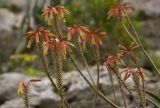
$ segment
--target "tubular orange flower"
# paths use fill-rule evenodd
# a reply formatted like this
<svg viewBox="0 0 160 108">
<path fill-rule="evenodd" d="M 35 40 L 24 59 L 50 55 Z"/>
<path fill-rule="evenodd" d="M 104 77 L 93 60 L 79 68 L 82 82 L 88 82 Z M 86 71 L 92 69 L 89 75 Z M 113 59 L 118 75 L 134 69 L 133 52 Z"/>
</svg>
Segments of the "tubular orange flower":
<svg viewBox="0 0 160 108">
<path fill-rule="evenodd" d="M 80 42 L 85 39 L 86 36 L 89 31 L 87 27 L 83 26 L 78 26 L 74 25 L 73 27 L 68 27 L 68 40 L 70 40 L 73 36 L 77 36 L 75 37 L 78 38 L 79 43 Z"/>
<path fill-rule="evenodd" d="M 138 45 L 133 42 L 132 42 L 129 47 L 130 48 L 127 48 L 121 45 L 119 45 L 120 53 L 121 56 L 127 56 L 125 55 L 133 56 L 134 55 L 133 50 L 139 47 Z"/>
<path fill-rule="evenodd" d="M 101 38 L 102 39 L 105 35 L 106 37 L 106 32 L 105 32 L 100 31 L 100 29 L 96 29 L 91 31 L 90 31 L 87 35 L 84 41 L 85 43 L 89 43 L 96 46 L 97 47 L 102 44 Z"/>
<path fill-rule="evenodd" d="M 143 69 L 140 69 L 140 70 L 136 68 L 131 68 L 127 67 L 123 72 L 125 72 L 124 81 L 125 81 L 131 76 L 137 75 L 138 76 L 144 79 L 146 79 Z"/>
<path fill-rule="evenodd" d="M 50 5 L 46 7 L 45 7 L 42 14 L 45 18 L 45 21 L 49 24 L 47 25 L 51 25 L 52 24 L 55 17 L 56 16 L 57 16 L 63 20 L 64 20 L 64 14 L 69 14 L 70 12 L 68 10 L 63 7 L 65 6 L 59 5 L 55 7 L 54 5 Z"/>
<path fill-rule="evenodd" d="M 27 33 L 28 43 L 27 47 L 30 47 L 33 42 L 39 43 L 41 41 L 48 41 L 49 39 L 52 34 L 46 29 L 42 28 L 37 28 L 35 31 L 31 31 Z"/>
<path fill-rule="evenodd" d="M 18 88 L 18 96 L 23 96 L 26 88 L 27 90 L 28 88 L 32 82 L 42 81 L 38 79 L 30 79 L 32 80 L 28 81 L 29 82 L 25 85 L 23 81 L 21 80 L 19 81 Z"/>
<path fill-rule="evenodd" d="M 64 57 L 66 56 L 66 52 L 69 44 L 70 45 L 74 46 L 64 38 L 58 37 L 60 38 L 53 38 L 48 41 L 44 43 L 43 47 L 44 51 L 44 54 L 47 54 L 49 48 L 50 49 L 52 49 L 55 53 L 55 50 L 57 54 L 59 54 Z"/>
<path fill-rule="evenodd" d="M 109 10 L 108 15 L 108 20 L 111 16 L 112 17 L 120 19 L 124 16 L 124 11 L 126 15 L 130 9 L 131 11 L 131 6 L 129 4 L 125 3 L 124 4 L 116 3 L 117 4 L 113 5 L 111 9 Z"/>
<path fill-rule="evenodd" d="M 25 85 L 24 85 L 23 81 L 20 80 L 18 86 L 18 96 L 22 96 L 24 92 Z"/>
<path fill-rule="evenodd" d="M 119 64 L 122 63 L 123 63 L 123 62 L 119 56 L 115 56 L 110 54 L 107 56 L 106 62 L 105 60 L 104 65 L 110 68 L 114 68 L 115 67 L 115 63 Z"/>
<path fill-rule="evenodd" d="M 49 5 L 51 6 L 46 6 L 43 11 L 43 14 L 42 14 L 45 18 L 45 20 L 50 26 L 53 20 L 55 15 L 58 13 L 56 9 L 53 5 Z"/>
<path fill-rule="evenodd" d="M 64 19 L 64 14 L 69 14 L 70 12 L 66 9 L 63 7 L 65 6 L 59 5 L 55 7 L 57 8 L 56 9 L 60 18 L 63 19 Z"/>
</svg>

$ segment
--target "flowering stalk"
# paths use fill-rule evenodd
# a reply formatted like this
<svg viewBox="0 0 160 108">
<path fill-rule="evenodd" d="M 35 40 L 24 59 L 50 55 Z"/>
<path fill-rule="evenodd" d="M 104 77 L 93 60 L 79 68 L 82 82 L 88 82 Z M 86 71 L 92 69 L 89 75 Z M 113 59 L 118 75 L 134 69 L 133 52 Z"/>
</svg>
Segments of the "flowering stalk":
<svg viewBox="0 0 160 108">
<path fill-rule="evenodd" d="M 117 73 L 118 76 L 117 76 L 118 81 L 120 86 L 122 96 L 125 107 L 126 108 L 128 108 L 126 100 L 125 101 L 124 91 L 121 80 L 120 81 L 118 77 L 119 76 L 120 78 L 121 79 L 120 74 L 117 67 L 117 63 L 116 65 L 115 63 L 116 67 L 114 71 L 116 73 Z"/>
<path fill-rule="evenodd" d="M 116 96 L 115 92 L 115 88 L 113 82 L 113 77 L 110 69 L 108 69 L 110 68 L 106 66 L 107 69 L 109 73 L 109 76 L 112 88 L 113 96 L 114 99 L 116 104 L 117 104 Z"/>
<path fill-rule="evenodd" d="M 96 90 L 97 88 L 95 98 L 93 106 L 93 108 L 95 108 L 95 105 L 97 100 L 99 89 L 99 85 L 100 71 L 100 61 L 99 63 L 100 59 L 99 54 L 99 50 L 98 46 L 95 46 L 95 51 L 96 49 L 95 53 L 96 51 L 95 55 L 97 66 L 97 85 Z"/>
<path fill-rule="evenodd" d="M 24 82 L 20 80 L 19 83 L 18 87 L 19 85 L 18 91 L 18 95 L 22 97 L 23 97 L 23 101 L 24 101 L 25 108 L 29 108 L 29 88 L 31 83 L 33 82 L 42 81 L 38 79 L 34 79 L 30 80 L 27 84 L 24 84 Z"/>
<path fill-rule="evenodd" d="M 130 48 L 127 48 L 121 45 L 119 45 L 120 50 L 120 54 L 123 58 L 123 56 L 128 56 L 131 60 L 133 62 L 133 66 L 132 67 L 128 67 L 125 71 L 126 72 L 124 77 L 124 81 L 130 77 L 132 74 L 133 78 L 133 81 L 134 79 L 136 89 L 140 98 L 141 103 L 144 108 L 146 107 L 145 91 L 145 78 L 144 71 L 142 70 L 137 62 L 135 54 L 133 51 L 135 49 L 139 47 L 138 45 L 133 42 L 132 42 L 130 46 L 128 47 Z M 140 81 L 139 77 L 141 77 L 143 86 L 143 91 L 141 88 Z"/>
<path fill-rule="evenodd" d="M 57 85 L 58 89 L 58 93 L 61 99 L 61 108 L 64 108 L 64 94 L 63 83 L 62 79 L 63 79 L 62 64 L 62 59 L 61 55 L 59 55 L 57 51 L 55 51 L 55 55 L 56 59 L 55 57 L 56 61 L 56 70 L 57 68 L 56 77 Z"/>
<path fill-rule="evenodd" d="M 41 46 L 40 44 L 41 43 L 37 44 L 37 47 L 39 51 L 38 50 L 40 58 L 41 59 L 44 71 L 45 73 L 46 71 L 46 74 L 52 85 L 55 90 L 57 90 L 57 87 L 55 83 L 52 78 L 48 68 L 48 62 L 44 54 Z"/>
<path fill-rule="evenodd" d="M 90 73 L 88 64 L 85 58 L 83 49 L 80 43 L 78 42 L 77 41 L 79 51 L 85 66 L 88 74 L 90 78 L 90 80 L 91 80 L 93 85 L 95 86 L 95 84 L 91 75 L 91 73 Z"/>
<path fill-rule="evenodd" d="M 81 56 L 85 66 L 88 74 L 94 86 L 95 84 L 91 75 L 91 73 L 90 73 L 88 64 L 85 58 L 83 49 L 85 48 L 84 42 L 82 41 L 84 41 L 86 37 L 88 32 L 89 32 L 88 28 L 84 26 L 79 26 L 75 25 L 72 27 L 68 27 L 68 33 L 67 37 L 68 35 L 68 40 L 71 40 L 72 38 L 76 38 L 75 41 L 76 45 L 77 43 L 78 48 L 77 48 L 80 54 L 80 56 Z"/>
<path fill-rule="evenodd" d="M 135 28 L 132 23 L 129 17 L 126 13 L 125 9 L 123 7 L 121 10 L 127 20 L 131 27 L 131 29 L 133 32 L 135 36 L 132 36 L 132 39 L 137 43 L 144 54 L 151 63 L 157 72 L 157 74 L 160 74 L 160 72 L 155 63 L 151 57 L 145 49 L 141 43 L 139 37 L 138 33 L 137 33 Z M 122 7 L 120 0 L 118 0 L 119 5 Z M 127 33 L 129 32 L 128 30 Z M 131 34 L 130 32 L 129 35 Z"/>
<path fill-rule="evenodd" d="M 68 56 L 70 59 L 72 63 L 80 74 L 83 78 L 89 85 L 94 91 L 96 94 L 97 90 L 92 84 L 86 77 L 83 73 L 84 72 L 81 72 L 80 68 L 78 66 L 75 62 L 73 58 L 72 58 L 70 54 L 68 54 Z M 108 99 L 102 92 L 98 91 L 99 96 L 108 104 L 108 103 L 115 108 L 121 108 L 115 104 Z"/>
</svg>

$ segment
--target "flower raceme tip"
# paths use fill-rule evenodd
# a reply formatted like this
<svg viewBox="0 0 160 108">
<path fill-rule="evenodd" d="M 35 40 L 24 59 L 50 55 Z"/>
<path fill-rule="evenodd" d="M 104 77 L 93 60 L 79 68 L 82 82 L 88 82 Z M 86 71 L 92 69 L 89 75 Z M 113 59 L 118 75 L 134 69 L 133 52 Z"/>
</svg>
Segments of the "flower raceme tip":
<svg viewBox="0 0 160 108">
<path fill-rule="evenodd" d="M 111 17 L 119 19 L 123 19 L 121 18 L 125 16 L 124 15 L 128 13 L 132 8 L 128 3 L 125 3 L 121 4 L 117 2 L 117 3 L 112 6 L 108 13 L 108 19 Z"/>
<path fill-rule="evenodd" d="M 52 34 L 50 31 L 44 28 L 38 28 L 34 31 L 29 31 L 27 34 L 28 43 L 27 47 L 30 48 L 33 42 L 38 43 L 41 41 L 47 41 L 51 38 Z"/>
<path fill-rule="evenodd" d="M 99 29 L 94 29 L 96 30 L 89 31 L 84 41 L 86 43 L 91 43 L 89 44 L 93 45 L 97 47 L 101 45 L 102 45 L 102 38 L 103 38 L 107 35 L 106 32 L 103 32 Z"/>
<path fill-rule="evenodd" d="M 89 31 L 89 29 L 88 28 L 84 26 L 79 26 L 75 25 L 72 27 L 68 27 L 68 33 L 67 37 L 68 35 L 68 40 L 70 40 L 75 37 L 76 38 L 78 38 L 78 41 L 81 42 L 86 38 L 87 34 Z"/>
<path fill-rule="evenodd" d="M 66 8 L 65 10 L 64 6 L 60 5 L 55 6 L 53 5 L 50 5 L 46 6 L 43 10 L 42 16 L 43 15 L 45 19 L 45 21 L 49 24 L 47 25 L 51 25 L 52 24 L 54 19 L 56 16 L 62 20 L 64 21 L 64 16 L 65 14 L 69 14 L 70 13 Z"/>
<path fill-rule="evenodd" d="M 49 49 L 53 50 L 53 52 L 55 52 L 59 55 L 60 55 L 65 58 L 67 50 L 68 47 L 69 49 L 69 46 L 67 45 L 74 46 L 72 43 L 68 42 L 65 38 L 60 37 L 58 38 L 53 38 L 43 44 L 44 54 L 45 56 L 47 54 Z"/>
<path fill-rule="evenodd" d="M 25 83 L 21 80 L 19 81 L 18 88 L 18 96 L 23 96 L 23 95 L 25 91 L 26 88 L 27 90 L 32 82 L 37 82 L 42 80 L 38 79 L 32 79 L 30 80 L 29 80 L 27 84 L 23 84 Z"/>
</svg>

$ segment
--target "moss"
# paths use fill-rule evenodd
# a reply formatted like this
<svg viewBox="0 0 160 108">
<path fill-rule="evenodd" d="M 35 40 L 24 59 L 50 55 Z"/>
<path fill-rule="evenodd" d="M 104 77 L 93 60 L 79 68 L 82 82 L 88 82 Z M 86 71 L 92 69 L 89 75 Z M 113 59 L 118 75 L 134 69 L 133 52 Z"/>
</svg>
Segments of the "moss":
<svg viewBox="0 0 160 108">
<path fill-rule="evenodd" d="M 31 67 L 26 68 L 24 70 L 24 74 L 30 76 L 41 77 L 45 76 L 44 72 L 38 70 Z"/>
</svg>

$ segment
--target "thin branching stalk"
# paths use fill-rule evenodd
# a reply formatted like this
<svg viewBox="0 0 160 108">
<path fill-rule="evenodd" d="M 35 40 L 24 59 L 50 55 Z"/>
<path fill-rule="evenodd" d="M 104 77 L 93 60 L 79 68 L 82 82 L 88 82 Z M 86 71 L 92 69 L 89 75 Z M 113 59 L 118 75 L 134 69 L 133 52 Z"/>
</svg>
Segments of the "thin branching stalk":
<svg viewBox="0 0 160 108">
<path fill-rule="evenodd" d="M 142 85 L 143 88 L 142 89 L 138 89 L 140 88 L 139 79 L 140 78 L 135 78 L 139 76 L 136 75 L 134 78 L 135 84 L 138 84 L 136 86 L 138 87 L 137 90 L 139 93 L 140 98 L 143 108 L 146 108 L 146 104 L 145 91 L 145 81 L 144 77 L 141 77 Z M 131 59 L 136 67 L 137 67 L 139 72 L 141 72 L 141 69 L 138 63 L 137 62 L 137 61 L 134 55 L 131 55 Z M 136 80 L 137 79 L 139 80 Z M 137 81 L 137 82 L 136 83 L 136 81 Z"/>
<path fill-rule="evenodd" d="M 56 50 L 52 53 L 54 53 L 53 57 L 55 55 L 56 70 L 57 76 L 56 74 L 57 83 L 57 87 L 58 93 L 61 99 L 61 108 L 64 108 L 64 102 L 68 108 L 71 108 L 70 104 L 68 103 L 64 95 L 64 91 L 62 83 L 63 83 L 63 78 L 62 73 L 63 75 L 62 67 L 63 63 L 62 62 L 62 55 L 57 53 L 59 52 L 57 50 L 59 49 L 54 49 Z M 61 37 L 62 35 L 61 30 L 59 26 L 60 24 L 59 25 L 60 22 L 58 16 L 56 16 L 54 22 L 53 20 L 54 23 L 52 28 L 54 32 L 55 29 L 55 33 L 59 36 Z"/>
<path fill-rule="evenodd" d="M 128 87 L 125 83 L 117 73 L 115 73 L 117 77 L 121 82 L 124 87 L 125 89 L 126 87 L 126 89 L 129 93 L 130 95 L 133 99 L 138 108 L 140 108 L 140 107 L 135 97 L 132 92 L 132 91 L 134 91 L 129 88 Z M 114 70 L 114 69 L 113 68 L 113 70 Z"/>
<path fill-rule="evenodd" d="M 129 108 L 127 106 L 127 103 L 124 95 L 124 91 L 121 80 L 119 80 L 119 77 L 121 79 L 121 77 L 119 71 L 117 67 L 117 64 L 115 62 L 115 66 L 116 66 L 114 70 L 113 69 L 114 73 L 117 73 L 116 76 L 118 80 L 121 92 L 123 100 L 125 107 L 125 108 Z"/>
<path fill-rule="evenodd" d="M 48 68 L 48 64 L 46 59 L 44 55 L 40 44 L 37 44 L 38 50 L 40 51 L 38 51 L 40 58 L 42 62 L 43 68 L 46 74 L 52 85 L 56 92 L 58 91 L 58 88 L 52 78 Z M 71 107 L 67 101 L 68 100 L 64 99 L 65 105 L 68 107 L 66 108 L 71 108 Z"/>
<path fill-rule="evenodd" d="M 134 74 L 133 79 L 135 84 L 135 88 L 138 94 L 140 101 L 140 105 L 143 106 L 143 108 L 144 108 L 143 104 L 143 98 L 142 91 L 140 87 L 140 83 L 139 79 L 140 81 L 139 76 L 135 75 Z"/>
<path fill-rule="evenodd" d="M 95 108 L 95 105 L 97 101 L 99 89 L 99 85 L 100 73 L 100 59 L 99 50 L 98 46 L 95 46 L 95 51 L 96 49 L 95 53 L 96 51 L 95 55 L 97 66 L 97 83 L 96 87 L 97 85 L 96 89 L 95 100 L 94 98 L 93 108 Z"/>
<path fill-rule="evenodd" d="M 144 108 L 146 108 L 146 92 L 145 94 L 146 86 L 146 82 L 144 78 L 142 78 L 142 83 L 143 89 L 142 93 L 143 91 L 143 104 Z"/>
<path fill-rule="evenodd" d="M 129 17 L 126 13 L 122 7 L 122 12 L 124 13 L 125 17 L 130 25 L 131 26 L 131 30 L 132 30 L 135 36 L 135 38 L 133 37 L 135 41 L 136 39 L 136 44 L 137 42 L 139 46 L 142 51 L 147 58 L 151 63 L 159 75 L 160 75 L 160 72 L 157 66 L 156 65 L 156 64 L 148 53 L 143 46 L 140 41 L 139 36 L 135 29 L 135 28 L 132 23 Z M 120 0 L 118 0 L 118 1 L 121 6 Z M 130 32 L 130 34 L 131 34 L 131 33 Z"/>
<path fill-rule="evenodd" d="M 96 89 L 92 84 L 81 71 L 77 64 L 76 64 L 74 60 L 70 55 L 69 53 L 68 56 L 75 67 L 80 74 L 83 78 L 89 85 L 94 91 L 95 93 L 97 90 Z M 112 107 L 117 108 L 121 108 L 115 104 L 106 97 L 102 92 L 98 91 L 98 93 L 101 98 L 108 104 L 109 103 Z"/>
<path fill-rule="evenodd" d="M 113 77 L 110 69 L 108 69 L 110 68 L 106 66 L 106 67 L 108 71 L 111 84 L 112 88 L 113 96 L 113 98 L 116 104 L 117 104 L 116 96 L 115 91 L 115 89 L 113 81 Z"/>
<path fill-rule="evenodd" d="M 37 45 L 39 51 L 38 51 L 40 58 L 42 62 L 43 68 L 46 73 L 46 74 L 50 81 L 55 90 L 56 90 L 57 87 L 51 76 L 50 72 L 49 72 L 47 59 L 46 59 L 44 54 L 43 53 L 42 47 L 41 46 L 39 42 Z"/>
<path fill-rule="evenodd" d="M 89 67 L 87 62 L 85 58 L 83 49 L 80 43 L 80 41 L 79 43 L 77 39 L 78 48 L 83 61 L 86 68 L 88 74 L 90 78 L 90 80 L 91 80 L 93 85 L 96 86 L 93 79 L 89 70 Z"/>
</svg>

